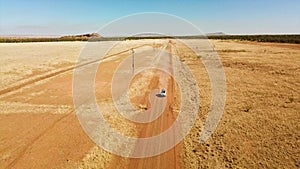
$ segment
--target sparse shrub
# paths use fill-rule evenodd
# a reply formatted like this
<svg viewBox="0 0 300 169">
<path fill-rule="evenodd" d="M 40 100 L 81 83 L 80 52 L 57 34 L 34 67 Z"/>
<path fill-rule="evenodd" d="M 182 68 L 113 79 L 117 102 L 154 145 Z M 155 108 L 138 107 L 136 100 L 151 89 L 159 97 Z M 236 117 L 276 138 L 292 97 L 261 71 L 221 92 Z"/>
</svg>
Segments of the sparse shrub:
<svg viewBox="0 0 300 169">
<path fill-rule="evenodd" d="M 252 108 L 252 106 L 248 105 L 244 108 L 244 112 L 249 112 Z"/>
<path fill-rule="evenodd" d="M 288 98 L 290 103 L 294 102 L 294 97 L 292 96 Z"/>
</svg>

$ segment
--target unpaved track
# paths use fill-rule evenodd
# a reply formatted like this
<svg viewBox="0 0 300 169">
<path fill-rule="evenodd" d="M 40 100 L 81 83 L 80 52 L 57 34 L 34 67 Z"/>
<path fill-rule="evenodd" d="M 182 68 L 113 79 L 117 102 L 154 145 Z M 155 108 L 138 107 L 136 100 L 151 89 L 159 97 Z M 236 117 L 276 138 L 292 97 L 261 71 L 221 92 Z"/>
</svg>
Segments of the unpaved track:
<svg viewBox="0 0 300 169">
<path fill-rule="evenodd" d="M 66 68 L 64 68 L 47 73 L 31 78 L 26 79 L 15 83 L 8 87 L 4 89 L 0 90 L 0 96 L 7 93 L 17 90 L 32 84 L 38 82 L 42 80 L 48 79 L 58 75 L 60 75 L 74 69 L 86 66 L 91 64 L 96 63 L 105 59 L 112 57 L 131 51 L 131 49 L 136 49 L 144 46 L 146 45 L 141 45 L 139 46 L 133 47 L 133 48 L 121 51 L 117 53 L 112 54 L 102 57 L 104 58 L 94 60 L 84 63 L 74 66 L 70 66 Z"/>
<path fill-rule="evenodd" d="M 160 117 L 154 121 L 150 123 L 142 124 L 136 124 L 138 129 L 140 138 L 145 138 L 157 135 L 169 128 L 174 122 L 177 116 L 174 112 L 172 108 L 175 101 L 174 98 L 176 97 L 175 84 L 174 79 L 168 74 L 159 70 L 155 70 L 155 75 L 150 81 L 149 86 L 146 86 L 150 91 L 154 89 L 166 89 L 167 93 L 167 97 L 161 99 L 167 99 L 167 103 L 164 111 Z M 137 169 L 148 168 L 169 168 L 171 169 L 182 168 L 182 161 L 181 157 L 182 149 L 182 144 L 180 143 L 168 151 L 161 154 L 153 157 L 143 158 L 129 158 L 125 164 L 119 162 L 122 161 L 123 163 L 122 157 L 114 156 L 111 164 L 109 168 L 133 168 Z M 156 58 L 153 58 L 155 64 L 159 67 L 163 66 L 172 74 L 173 70 L 171 50 L 171 45 L 169 42 L 163 50 L 168 51 L 156 55 Z M 157 98 L 151 107 L 151 114 L 164 108 L 164 106 L 160 100 Z M 149 98 L 149 92 L 143 96 L 132 100 L 137 105 L 141 104 L 143 105 L 145 104 L 149 106 L 149 101 L 142 98 Z M 145 150 L 146 148 L 141 147 L 137 147 L 134 151 L 140 152 L 137 154 L 146 154 Z M 174 138 L 170 138 L 166 140 L 161 140 L 161 142 L 168 142 L 173 145 L 175 141 Z M 179 131 L 173 131 L 174 136 Z M 160 147 L 160 144 L 156 145 Z M 152 55 L 155 56 L 155 54 Z"/>
<path fill-rule="evenodd" d="M 22 115 L 18 114 L 19 118 L 15 118 L 13 114 L 1 118 L 2 123 L 8 120 L 31 129 L 24 132 L 22 132 L 23 128 L 14 129 L 13 133 L 20 133 L 21 137 L 13 138 L 12 141 L 3 145 L 9 147 L 9 151 L 11 155 L 15 155 L 13 160 L 9 161 L 6 167 L 2 166 L 6 163 L 2 163 L 1 167 L 8 168 L 43 168 L 47 166 L 59 166 L 71 160 L 80 160 L 83 154 L 81 153 L 88 151 L 92 145 L 92 144 L 81 130 L 81 126 L 77 124 L 75 114 L 69 114 L 57 116 L 53 115 Z M 29 126 L 28 123 L 34 121 L 44 122 L 42 124 Z M 72 148 L 76 147 L 76 149 Z"/>
<path fill-rule="evenodd" d="M 75 115 L 72 110 L 63 114 L 57 114 L 47 113 L 41 114 L 37 111 L 20 114 L 1 114 L 0 119 L 1 126 L 5 126 L 1 132 L 1 162 L 0 168 L 46 168 L 56 166 L 63 166 L 72 161 L 77 161 L 83 158 L 84 154 L 93 146 L 93 144 L 82 130 Z M 71 84 L 72 74 L 66 74 L 52 79 L 47 83 L 36 85 L 36 87 L 23 90 L 22 93 L 17 93 L 3 99 L 16 102 L 23 102 L 22 98 L 27 98 L 27 102 L 31 102 L 34 104 L 47 104 L 58 105 L 60 101 L 54 98 L 65 98 L 65 104 L 72 106 L 71 89 L 72 85 Z M 60 88 L 53 99 L 46 96 L 50 93 L 45 93 L 45 94 L 36 98 L 34 97 L 29 98 L 31 93 L 34 93 L 40 90 L 40 88 L 49 90 L 49 92 Z M 59 86 L 55 89 L 55 84 Z M 59 87 L 64 86 L 63 89 Z"/>
<path fill-rule="evenodd" d="M 62 104 L 71 107 L 69 111 L 62 114 L 54 114 L 58 112 L 52 112 L 41 114 L 37 111 L 20 114 L 21 113 L 3 114 L 0 115 L 0 125 L 4 127 L 0 130 L 1 134 L 0 144 L 1 156 L 0 168 L 53 168 L 54 166 L 58 168 L 80 161 L 91 148 L 94 144 L 83 131 L 78 121 L 73 109 L 72 94 L 72 74 L 71 70 L 78 67 L 82 67 L 99 62 L 101 59 L 90 61 L 77 66 L 72 66 L 64 68 L 15 83 L 7 88 L 0 91 L 1 101 L 5 101 L 19 103 L 30 103 L 34 105 L 49 105 L 58 106 Z M 131 49 L 127 49 L 120 52 L 105 56 L 104 61 L 113 57 L 126 54 Z M 44 90 L 43 94 L 35 96 L 34 93 L 38 93 Z M 140 45 L 132 48 L 138 48 L 145 45 Z"/>
</svg>

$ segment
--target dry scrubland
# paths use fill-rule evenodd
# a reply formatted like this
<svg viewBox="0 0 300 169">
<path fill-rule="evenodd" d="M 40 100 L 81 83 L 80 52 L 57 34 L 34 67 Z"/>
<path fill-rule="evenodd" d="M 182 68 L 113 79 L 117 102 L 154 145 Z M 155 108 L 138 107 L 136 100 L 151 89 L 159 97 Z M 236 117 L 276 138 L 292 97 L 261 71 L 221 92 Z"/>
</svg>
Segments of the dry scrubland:
<svg viewBox="0 0 300 169">
<path fill-rule="evenodd" d="M 300 168 L 300 162 L 300 93 L 300 45 L 290 44 L 246 42 L 223 40 L 211 40 L 212 43 L 219 55 L 226 75 L 227 95 L 225 111 L 216 131 L 207 143 L 199 145 L 198 140 L 202 126 L 209 109 L 211 96 L 209 80 L 204 67 L 197 56 L 182 44 L 174 43 L 176 50 L 174 54 L 178 55 L 183 62 L 188 65 L 194 74 L 200 88 L 201 105 L 197 121 L 191 132 L 182 143 L 181 156 L 184 168 Z M 44 43 L 0 44 L 0 104 L 1 108 L 0 117 L 0 168 L 119 168 L 123 167 L 130 163 L 130 159 L 117 157 L 103 150 L 95 145 L 82 130 L 74 113 L 72 98 L 72 72 L 72 68 L 86 42 L 42 42 Z M 96 92 L 99 105 L 109 112 L 105 116 L 112 126 L 130 136 L 137 136 L 138 131 L 133 124 L 123 120 L 119 114 L 111 110 L 110 87 L 110 79 L 113 69 L 117 67 L 121 60 L 129 55 L 127 51 L 116 57 L 101 63 L 101 72 L 97 73 L 98 78 Z M 157 48 L 163 46 L 168 40 L 140 40 L 136 41 L 125 41 L 115 47 L 110 53 L 117 53 L 132 47 L 147 44 Z M 93 60 L 99 57 L 98 53 L 103 52 L 101 48 L 86 55 L 88 60 Z M 136 78 L 137 81 L 153 74 L 149 73 Z M 141 88 L 140 84 L 132 83 L 132 88 Z M 116 42 L 96 42 L 110 45 Z M 193 43 L 194 39 L 188 42 Z"/>
</svg>

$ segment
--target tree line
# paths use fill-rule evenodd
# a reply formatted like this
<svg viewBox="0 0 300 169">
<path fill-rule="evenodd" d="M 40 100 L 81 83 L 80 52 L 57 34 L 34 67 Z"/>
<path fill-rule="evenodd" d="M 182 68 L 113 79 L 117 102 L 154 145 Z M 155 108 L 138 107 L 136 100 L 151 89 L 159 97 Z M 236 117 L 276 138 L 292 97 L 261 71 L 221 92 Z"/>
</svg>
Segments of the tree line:
<svg viewBox="0 0 300 169">
<path fill-rule="evenodd" d="M 288 43 L 300 44 L 300 34 L 298 35 L 220 35 L 198 36 L 153 36 L 125 37 L 91 37 L 93 38 L 87 37 L 71 37 L 73 36 L 68 37 L 48 38 L 10 38 L 0 37 L 0 43 L 11 43 L 32 42 L 51 42 L 72 41 L 114 41 L 129 40 L 150 39 L 208 39 L 233 40 L 249 41 L 264 42 Z"/>
</svg>

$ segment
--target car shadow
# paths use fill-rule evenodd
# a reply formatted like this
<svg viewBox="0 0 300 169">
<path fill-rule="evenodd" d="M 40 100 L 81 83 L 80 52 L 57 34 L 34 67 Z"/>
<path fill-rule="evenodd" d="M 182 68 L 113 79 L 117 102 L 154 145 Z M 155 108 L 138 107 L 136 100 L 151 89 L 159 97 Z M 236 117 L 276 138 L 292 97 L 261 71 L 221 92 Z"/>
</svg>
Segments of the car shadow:
<svg viewBox="0 0 300 169">
<path fill-rule="evenodd" d="M 161 93 L 157 94 L 156 95 L 156 96 L 162 98 L 167 96 L 161 94 Z"/>
</svg>

